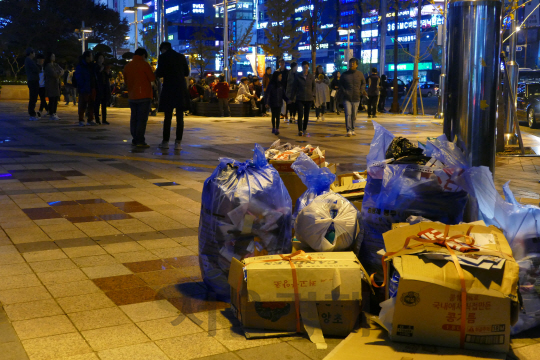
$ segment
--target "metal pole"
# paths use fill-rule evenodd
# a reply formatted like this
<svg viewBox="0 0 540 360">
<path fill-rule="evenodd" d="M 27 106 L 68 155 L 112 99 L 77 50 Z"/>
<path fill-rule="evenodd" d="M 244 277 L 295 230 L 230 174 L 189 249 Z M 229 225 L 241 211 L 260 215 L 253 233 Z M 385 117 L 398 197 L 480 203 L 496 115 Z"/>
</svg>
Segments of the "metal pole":
<svg viewBox="0 0 540 360">
<path fill-rule="evenodd" d="M 134 51 L 136 51 L 138 47 L 138 10 L 139 9 L 135 8 L 135 13 L 134 17 L 135 21 L 135 42 Z"/>
<path fill-rule="evenodd" d="M 505 71 L 508 71 L 508 75 L 510 83 L 509 84 L 512 90 L 512 93 L 517 94 L 517 89 L 519 66 L 516 61 L 516 54 L 517 34 L 516 30 L 517 22 L 516 18 L 517 16 L 517 12 L 515 12 L 511 22 L 511 34 L 509 46 L 508 62 Z M 516 145 L 518 139 L 515 130 L 514 123 L 516 120 L 514 117 L 514 112 L 510 111 L 513 102 L 513 106 L 517 106 L 516 99 L 507 95 L 507 113 L 505 131 L 505 145 Z M 514 0 L 511 7 L 516 10 L 518 1 Z"/>
<path fill-rule="evenodd" d="M 224 48 L 223 57 L 224 69 L 224 73 L 226 81 L 228 82 L 230 78 L 229 75 L 229 71 L 230 69 L 228 68 L 229 64 L 228 60 L 228 48 L 229 44 L 228 37 L 228 4 L 227 0 L 224 0 L 224 32 L 223 36 L 224 38 L 223 42 Z"/>
<path fill-rule="evenodd" d="M 381 20 L 380 24 L 379 33 L 380 39 L 379 62 L 379 71 L 381 77 L 384 74 L 385 68 L 386 43 L 387 25 L 386 15 L 387 13 L 387 0 L 381 0 L 380 9 Z"/>
<path fill-rule="evenodd" d="M 439 29 L 439 31 L 442 31 L 442 50 L 441 69 L 441 73 L 439 81 L 439 105 L 437 114 L 434 118 L 440 119 L 444 117 L 445 108 L 446 104 L 445 100 L 446 86 L 446 68 L 447 46 L 447 18 L 448 0 L 444 0 L 444 8 L 443 15 L 444 19 L 443 24 Z M 446 127 L 446 122 L 442 127 Z M 446 129 L 444 132 L 446 133 Z"/>
<path fill-rule="evenodd" d="M 156 34 L 157 56 L 158 58 L 160 53 L 159 49 L 162 41 L 161 38 L 161 4 L 164 0 L 155 0 L 155 10 L 157 14 L 156 25 Z"/>
<path fill-rule="evenodd" d="M 82 23 L 81 33 L 82 39 L 82 53 L 86 52 L 85 51 L 85 34 L 84 30 L 85 26 L 85 22 L 83 20 Z"/>
<path fill-rule="evenodd" d="M 421 25 L 421 18 L 422 0 L 418 0 L 418 5 L 416 27 L 416 35 L 415 54 L 415 58 L 413 76 L 414 77 L 413 82 L 413 86 L 415 87 L 414 91 L 412 95 L 412 101 L 413 101 L 412 105 L 413 115 L 418 115 L 418 103 L 417 99 L 418 91 L 417 91 L 419 84 L 419 71 L 420 49 L 420 45 L 421 35 L 420 31 Z"/>
<path fill-rule="evenodd" d="M 444 132 L 450 141 L 457 138 L 457 144 L 465 153 L 469 166 L 488 166 L 493 174 L 495 166 L 495 143 L 497 112 L 497 89 L 499 84 L 502 0 L 473 1 L 465 0 L 458 0 L 450 2 L 448 10 L 448 54 L 447 73 L 452 75 L 447 80 L 445 123 L 449 124 L 448 132 Z"/>
</svg>

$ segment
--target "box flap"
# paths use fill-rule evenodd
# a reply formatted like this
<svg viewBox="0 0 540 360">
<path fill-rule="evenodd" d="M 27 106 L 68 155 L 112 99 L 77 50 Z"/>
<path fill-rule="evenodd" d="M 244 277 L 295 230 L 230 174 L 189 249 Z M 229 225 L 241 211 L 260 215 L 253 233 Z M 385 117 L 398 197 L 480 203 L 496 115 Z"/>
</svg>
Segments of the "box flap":
<svg viewBox="0 0 540 360">
<path fill-rule="evenodd" d="M 241 287 L 244 281 L 243 280 L 244 276 L 243 272 L 243 268 L 244 264 L 240 261 L 233 257 L 231 261 L 231 264 L 229 272 L 228 282 L 230 286 L 238 291 L 239 291 L 243 290 L 240 288 L 239 290 L 239 283 Z"/>
<path fill-rule="evenodd" d="M 362 278 L 368 276 L 353 252 L 330 252 L 328 253 L 312 253 L 303 255 L 306 261 L 293 260 L 296 274 L 300 300 L 306 301 L 361 300 L 361 286 Z M 278 255 L 271 255 L 244 259 L 245 269 L 247 277 L 248 301 L 294 301 L 293 277 L 289 261 L 284 260 Z"/>
<path fill-rule="evenodd" d="M 518 301 L 517 294 L 517 284 L 519 272 L 519 267 L 515 261 L 506 261 L 502 269 L 495 269 L 485 270 L 466 266 L 462 266 L 465 277 L 466 286 L 468 294 L 473 294 L 484 295 L 501 298 L 508 298 L 514 301 Z M 455 265 L 452 261 L 436 260 L 432 260 L 422 256 L 408 255 L 394 258 L 393 263 L 395 268 L 400 274 L 402 280 L 415 280 L 440 285 L 457 291 L 461 290 L 460 279 Z"/>
<path fill-rule="evenodd" d="M 482 244 L 480 251 L 473 252 L 474 254 L 483 255 L 492 255 L 514 261 L 512 256 L 512 251 L 507 241 L 502 232 L 493 226 L 487 227 L 480 225 L 474 225 L 471 234 L 475 239 L 478 244 Z M 433 229 L 444 233 L 445 229 L 445 225 L 440 223 L 432 222 L 423 222 L 413 225 L 395 228 L 383 234 L 385 246 L 387 252 L 397 252 L 402 249 L 405 242 L 408 237 L 417 235 L 424 230 Z M 401 251 L 398 256 L 417 253 L 425 251 L 449 253 L 447 249 L 438 245 L 421 243 L 415 240 L 411 240 L 409 246 L 414 248 Z M 451 225 L 448 235 L 450 237 L 456 235 L 465 235 L 472 225 L 467 224 L 461 225 Z M 389 260 L 396 255 L 388 257 Z"/>
</svg>

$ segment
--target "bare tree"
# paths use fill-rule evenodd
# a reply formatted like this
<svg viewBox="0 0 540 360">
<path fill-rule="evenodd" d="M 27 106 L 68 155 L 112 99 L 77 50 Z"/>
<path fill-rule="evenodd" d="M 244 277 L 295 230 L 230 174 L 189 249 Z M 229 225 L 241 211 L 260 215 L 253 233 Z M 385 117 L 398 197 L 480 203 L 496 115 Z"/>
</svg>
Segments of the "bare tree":
<svg viewBox="0 0 540 360">
<path fill-rule="evenodd" d="M 330 33 L 330 31 L 322 28 L 323 23 L 322 22 L 324 16 L 325 6 L 325 0 L 306 0 L 307 7 L 303 14 L 306 20 L 306 25 L 309 39 L 312 62 L 312 71 L 315 72 L 316 66 L 316 51 L 320 49 L 320 45 L 327 37 Z"/>
<path fill-rule="evenodd" d="M 274 0 L 266 2 L 266 12 L 269 16 L 270 22 L 265 25 L 264 32 L 267 40 L 267 44 L 261 44 L 262 49 L 268 54 L 272 55 L 277 59 L 282 58 L 285 53 L 292 56 L 295 59 L 299 58 L 300 54 L 297 48 L 299 42 L 302 38 L 302 33 L 296 30 L 303 25 L 303 21 L 295 21 L 294 18 L 296 9 L 299 3 L 299 0 Z"/>
<path fill-rule="evenodd" d="M 190 50 L 191 61 L 193 65 L 197 68 L 201 77 L 203 76 L 205 68 L 216 58 L 217 49 L 214 44 L 215 44 L 215 39 L 210 36 L 210 32 L 208 27 L 201 26 L 197 26 L 192 36 L 192 40 L 190 42 Z"/>
<path fill-rule="evenodd" d="M 246 52 L 244 48 L 248 47 L 251 43 L 254 33 L 255 20 L 254 19 L 241 35 L 236 37 L 236 41 L 229 41 L 229 49 L 228 53 L 229 57 L 228 62 L 229 60 L 229 69 L 232 69 L 233 63 L 240 60 L 240 55 L 244 55 Z"/>
</svg>

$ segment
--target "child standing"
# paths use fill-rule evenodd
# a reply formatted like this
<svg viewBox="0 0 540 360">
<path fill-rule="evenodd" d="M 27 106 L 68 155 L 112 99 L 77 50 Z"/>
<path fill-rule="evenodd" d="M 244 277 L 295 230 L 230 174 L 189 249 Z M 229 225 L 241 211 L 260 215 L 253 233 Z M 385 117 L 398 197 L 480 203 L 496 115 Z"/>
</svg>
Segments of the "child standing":
<svg viewBox="0 0 540 360">
<path fill-rule="evenodd" d="M 276 70 L 273 74 L 266 91 L 265 98 L 266 108 L 271 108 L 272 133 L 279 136 L 279 130 L 281 111 L 283 100 L 288 101 L 281 83 L 282 79 L 282 72 Z"/>
</svg>

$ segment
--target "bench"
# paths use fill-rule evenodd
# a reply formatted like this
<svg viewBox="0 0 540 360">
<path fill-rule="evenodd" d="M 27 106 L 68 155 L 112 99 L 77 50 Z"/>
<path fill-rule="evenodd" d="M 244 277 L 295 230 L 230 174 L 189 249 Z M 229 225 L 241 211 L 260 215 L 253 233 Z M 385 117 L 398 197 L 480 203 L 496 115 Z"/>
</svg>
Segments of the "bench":
<svg viewBox="0 0 540 360">
<path fill-rule="evenodd" d="M 198 116 L 215 117 L 220 117 L 221 113 L 219 109 L 219 103 L 200 102 L 195 103 L 194 114 Z M 229 103 L 230 113 L 231 117 L 252 117 L 260 115 L 260 110 L 252 110 L 250 102 L 241 104 Z"/>
</svg>

